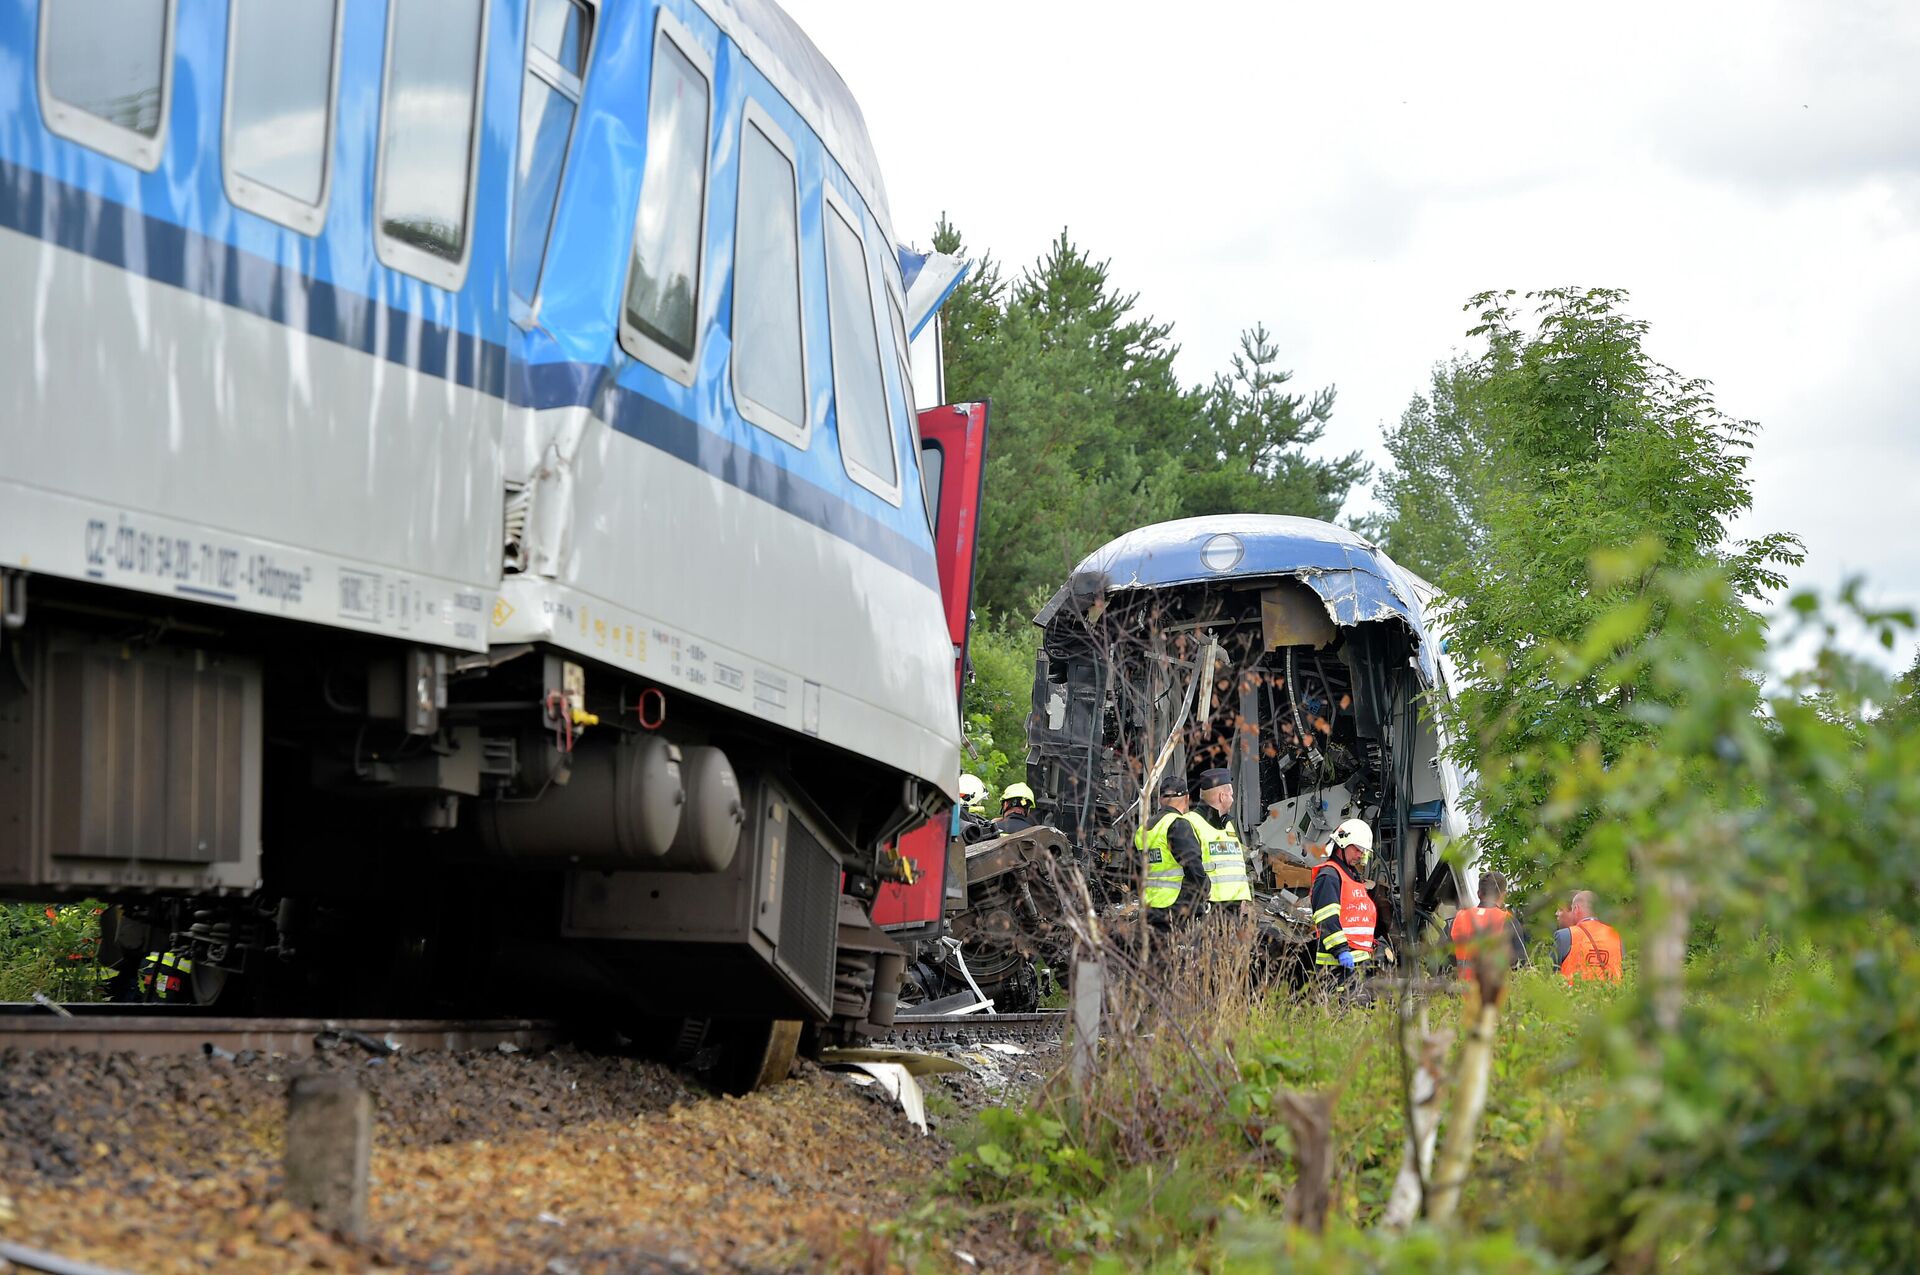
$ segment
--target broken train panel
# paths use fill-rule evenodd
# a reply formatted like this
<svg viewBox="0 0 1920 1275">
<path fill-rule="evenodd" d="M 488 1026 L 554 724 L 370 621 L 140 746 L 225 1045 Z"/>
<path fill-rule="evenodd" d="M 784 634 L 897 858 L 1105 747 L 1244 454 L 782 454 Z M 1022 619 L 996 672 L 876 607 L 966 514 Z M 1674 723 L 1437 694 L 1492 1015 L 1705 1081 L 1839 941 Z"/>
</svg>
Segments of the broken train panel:
<svg viewBox="0 0 1920 1275">
<path fill-rule="evenodd" d="M 1344 818 L 1363 817 L 1375 828 L 1374 878 L 1392 929 L 1404 936 L 1409 903 L 1416 919 L 1471 889 L 1476 872 L 1445 865 L 1439 845 L 1468 831 L 1461 795 L 1467 780 L 1448 758 L 1430 697 L 1446 694 L 1438 639 L 1426 611 L 1434 591 L 1363 538 L 1327 522 L 1284 516 L 1222 515 L 1169 522 L 1130 531 L 1086 557 L 1035 618 L 1043 633 L 1029 727 L 1029 776 L 1040 797 L 1040 816 L 1083 849 L 1111 900 L 1135 898 L 1138 870 L 1132 843 L 1144 781 L 1171 739 L 1165 774 L 1184 776 L 1191 790 L 1203 768 L 1227 767 L 1234 779 L 1233 817 L 1272 912 L 1294 916 L 1331 832 Z M 1211 657 L 1211 688 L 1199 684 Z"/>
</svg>

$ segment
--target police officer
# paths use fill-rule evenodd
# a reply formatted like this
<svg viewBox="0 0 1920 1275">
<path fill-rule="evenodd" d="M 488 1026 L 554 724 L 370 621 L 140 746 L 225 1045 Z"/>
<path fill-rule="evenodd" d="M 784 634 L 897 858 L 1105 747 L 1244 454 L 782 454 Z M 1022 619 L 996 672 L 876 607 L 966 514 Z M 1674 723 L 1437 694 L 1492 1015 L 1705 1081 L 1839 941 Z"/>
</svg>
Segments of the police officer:
<svg viewBox="0 0 1920 1275">
<path fill-rule="evenodd" d="M 1006 786 L 1001 795 L 1002 810 L 1000 818 L 994 821 L 995 826 L 1002 835 L 1025 830 L 1037 826 L 1037 821 L 1033 818 L 1034 794 L 1031 788 L 1022 781 Z"/>
<path fill-rule="evenodd" d="M 1316 869 L 1311 885 L 1310 906 L 1320 941 L 1316 954 L 1316 967 L 1337 982 L 1348 982 L 1372 959 L 1376 938 L 1377 910 L 1363 875 L 1373 847 L 1373 831 L 1363 819 L 1348 819 L 1334 831 L 1328 861 Z"/>
<path fill-rule="evenodd" d="M 1252 898 L 1245 851 L 1231 817 L 1234 792 L 1230 769 L 1210 768 L 1201 772 L 1199 800 L 1207 812 L 1200 817 L 1208 823 L 1208 834 L 1204 842 L 1210 886 L 1210 901 L 1214 908 L 1238 914 L 1248 910 Z"/>
<path fill-rule="evenodd" d="M 1148 862 L 1142 898 L 1150 920 L 1162 924 L 1184 921 L 1200 911 L 1210 892 L 1204 847 L 1214 831 L 1202 817 L 1188 812 L 1189 799 L 1184 780 L 1170 775 L 1160 780 L 1157 790 L 1159 802 L 1152 816 L 1135 832 L 1136 847 L 1145 853 Z"/>
</svg>

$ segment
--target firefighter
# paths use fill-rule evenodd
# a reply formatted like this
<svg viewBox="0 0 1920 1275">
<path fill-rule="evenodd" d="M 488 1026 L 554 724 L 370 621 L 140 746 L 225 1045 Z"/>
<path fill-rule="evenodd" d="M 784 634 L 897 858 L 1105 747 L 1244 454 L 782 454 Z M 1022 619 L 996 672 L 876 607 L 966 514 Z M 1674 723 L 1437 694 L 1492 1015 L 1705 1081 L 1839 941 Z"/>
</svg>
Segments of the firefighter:
<svg viewBox="0 0 1920 1275">
<path fill-rule="evenodd" d="M 1160 781 L 1157 790 L 1159 803 L 1153 814 L 1135 833 L 1135 844 L 1148 858 L 1142 898 L 1150 920 L 1163 925 L 1184 921 L 1201 912 L 1211 888 L 1207 871 L 1204 847 L 1213 831 L 1203 818 L 1189 812 L 1189 797 L 1183 780 L 1169 775 Z"/>
<path fill-rule="evenodd" d="M 1377 910 L 1363 875 L 1375 841 L 1370 826 L 1362 819 L 1349 819 L 1338 826 L 1332 838 L 1329 859 L 1315 870 L 1309 900 L 1320 943 L 1315 956 L 1317 968 L 1337 982 L 1351 981 L 1372 959 L 1376 936 Z"/>
<path fill-rule="evenodd" d="M 1003 835 L 1021 831 L 1037 826 L 1037 822 L 1033 817 L 1034 793 L 1026 783 L 1017 782 L 1008 786 L 1002 791 L 1001 801 L 1002 809 L 1000 818 L 994 821 L 996 829 Z"/>
<path fill-rule="evenodd" d="M 1234 792 L 1230 769 L 1211 768 L 1201 771 L 1199 800 L 1212 814 L 1199 816 L 1209 827 L 1204 841 L 1210 887 L 1209 900 L 1214 908 L 1238 914 L 1249 909 L 1252 897 L 1244 848 L 1231 817 Z"/>
<path fill-rule="evenodd" d="M 140 999 L 150 1001 L 163 1001 L 180 998 L 184 993 L 191 999 L 186 983 L 194 970 L 191 958 L 171 950 L 150 952 L 140 969 L 138 977 Z"/>
<path fill-rule="evenodd" d="M 1459 978 L 1474 981 L 1473 956 L 1481 944 L 1505 941 L 1510 947 L 1510 965 L 1517 967 L 1526 963 L 1526 941 L 1517 919 L 1505 908 L 1506 884 L 1504 876 L 1495 870 L 1481 875 L 1479 886 L 1480 906 L 1461 908 L 1454 916 L 1450 929 Z"/>
<path fill-rule="evenodd" d="M 1622 981 L 1624 953 L 1622 940 L 1618 932 L 1595 917 L 1596 897 L 1592 891 L 1580 890 L 1573 894 L 1569 907 L 1558 914 L 1565 927 L 1556 931 L 1555 938 L 1559 971 L 1570 984 L 1576 981 Z"/>
<path fill-rule="evenodd" d="M 971 814 L 982 818 L 986 817 L 986 788 L 983 781 L 978 777 L 969 773 L 963 773 L 960 777 L 958 786 L 962 806 L 964 810 Z"/>
</svg>

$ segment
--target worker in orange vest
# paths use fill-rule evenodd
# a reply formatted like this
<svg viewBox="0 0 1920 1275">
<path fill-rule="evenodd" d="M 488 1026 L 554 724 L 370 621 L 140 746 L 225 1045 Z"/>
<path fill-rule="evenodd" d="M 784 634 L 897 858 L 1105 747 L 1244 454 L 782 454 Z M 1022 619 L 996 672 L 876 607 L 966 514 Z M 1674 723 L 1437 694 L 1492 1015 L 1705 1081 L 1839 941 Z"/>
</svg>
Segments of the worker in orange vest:
<svg viewBox="0 0 1920 1275">
<path fill-rule="evenodd" d="M 1571 983 L 1577 981 L 1622 981 L 1624 952 L 1622 940 L 1617 931 L 1594 917 L 1596 896 L 1589 890 L 1580 890 L 1573 894 L 1569 907 L 1559 915 L 1565 926 L 1556 931 L 1555 938 L 1559 972 Z"/>
<path fill-rule="evenodd" d="M 1516 967 L 1526 963 L 1526 939 L 1518 921 L 1505 906 L 1507 886 L 1504 876 L 1495 870 L 1481 874 L 1479 885 L 1480 906 L 1463 907 L 1454 916 L 1450 930 L 1459 978 L 1474 981 L 1473 957 L 1482 945 L 1504 942 L 1509 945 L 1509 964 Z"/>
</svg>

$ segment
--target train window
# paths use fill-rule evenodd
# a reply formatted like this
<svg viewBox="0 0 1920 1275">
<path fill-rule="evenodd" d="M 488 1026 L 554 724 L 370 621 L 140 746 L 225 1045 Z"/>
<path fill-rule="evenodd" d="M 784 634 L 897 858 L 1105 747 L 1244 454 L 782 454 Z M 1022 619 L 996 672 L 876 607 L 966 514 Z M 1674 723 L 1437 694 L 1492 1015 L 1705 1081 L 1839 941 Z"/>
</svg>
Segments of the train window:
<svg viewBox="0 0 1920 1275">
<path fill-rule="evenodd" d="M 592 12 L 579 0 L 536 0 L 529 18 L 527 61 L 522 100 L 510 283 L 515 294 L 530 301 L 537 287 L 551 227 L 559 183 L 581 97 L 592 27 Z"/>
<path fill-rule="evenodd" d="M 851 477 L 895 504 L 899 502 L 898 469 L 883 377 L 869 276 L 862 240 L 854 225 L 855 215 L 829 192 L 825 219 L 827 253 L 830 333 L 835 389 L 835 405 L 842 457 Z"/>
<path fill-rule="evenodd" d="M 388 265 L 450 290 L 460 287 L 467 261 L 484 45 L 484 0 L 394 0 L 389 9 L 385 94 L 376 202 L 379 256 Z"/>
<path fill-rule="evenodd" d="M 698 313 L 698 279 L 704 222 L 710 111 L 710 63 L 695 41 L 662 10 L 656 34 L 648 112 L 646 148 L 621 325 L 621 338 L 628 351 L 685 384 L 692 384 Z"/>
<path fill-rule="evenodd" d="M 43 118 L 50 131 L 148 171 L 157 168 L 162 154 L 171 89 L 171 43 L 173 0 L 45 0 L 41 7 L 38 77 Z"/>
<path fill-rule="evenodd" d="M 733 376 L 736 401 L 743 417 L 801 447 L 807 446 L 807 423 L 800 287 L 796 173 L 791 143 L 757 104 L 749 101 L 742 123 L 733 302 Z"/>
<path fill-rule="evenodd" d="M 329 168 L 329 138 L 337 76 L 340 17 L 338 0 L 231 0 L 229 24 L 227 90 L 223 156 L 228 196 L 231 203 L 311 235 L 321 229 Z"/>
</svg>

